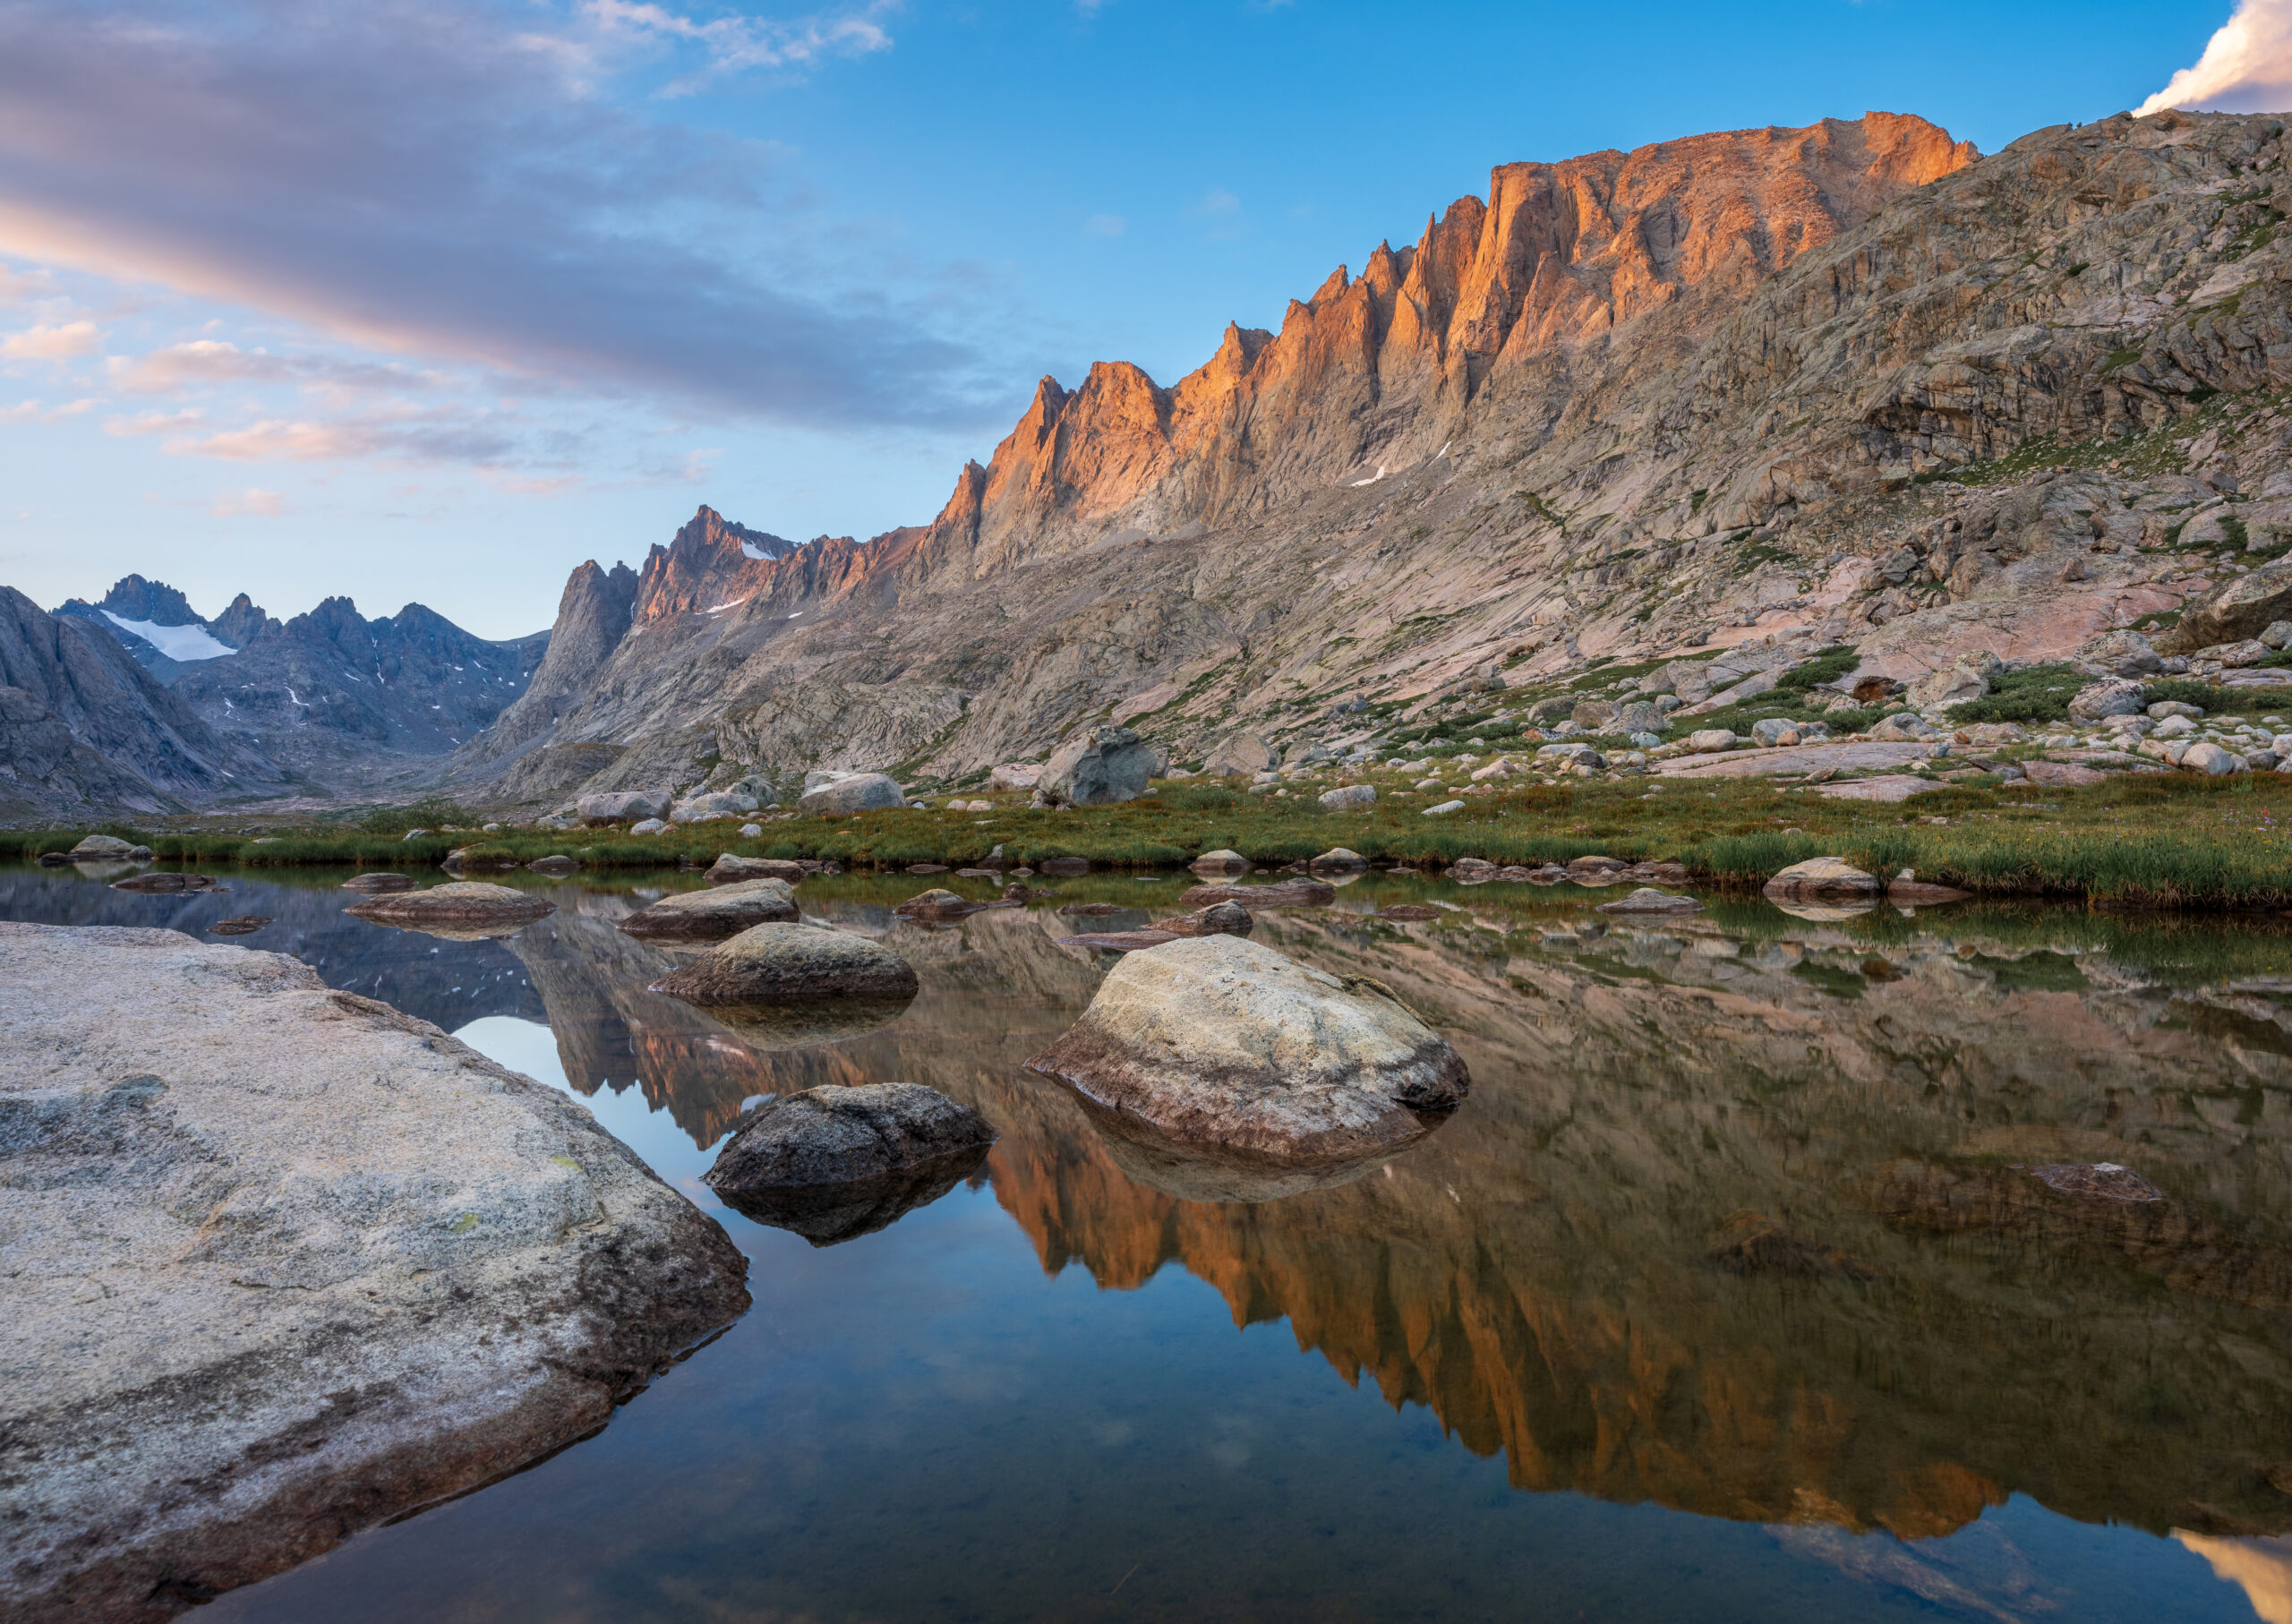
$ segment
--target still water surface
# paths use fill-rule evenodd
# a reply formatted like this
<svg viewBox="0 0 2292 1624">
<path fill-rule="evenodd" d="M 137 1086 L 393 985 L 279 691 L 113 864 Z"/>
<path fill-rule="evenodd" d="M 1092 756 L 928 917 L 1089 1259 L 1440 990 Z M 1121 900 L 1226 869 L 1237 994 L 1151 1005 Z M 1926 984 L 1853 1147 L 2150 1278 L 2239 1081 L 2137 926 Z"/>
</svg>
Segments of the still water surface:
<svg viewBox="0 0 2292 1624">
<path fill-rule="evenodd" d="M 2292 1620 L 2292 935 L 2280 921 L 2141 921 L 2065 910 L 1966 907 L 1805 919 L 1756 902 L 1650 925 L 1604 921 L 1597 892 L 1367 877 L 1328 909 L 1261 915 L 1258 938 L 1317 966 L 1383 979 L 1459 1047 L 1475 1080 L 1467 1105 L 1416 1148 L 1343 1185 L 1259 1201 L 1196 1201 L 1184 1173 L 1101 1138 L 1063 1089 L 1021 1068 L 1087 1004 L 1104 966 L 1053 938 L 1171 911 L 1184 877 L 1073 879 L 1048 902 L 931 928 L 893 919 L 889 906 L 933 881 L 847 876 L 800 887 L 807 912 L 884 938 L 918 967 L 924 991 L 896 1023 L 834 1044 L 764 1049 L 645 986 L 673 961 L 615 927 L 663 883 L 543 882 L 560 910 L 505 940 L 451 941 L 348 919 L 338 874 L 231 875 L 225 896 L 131 895 L 73 872 L 0 868 L 0 918 L 184 928 L 252 912 L 276 920 L 241 944 L 299 955 L 329 979 L 435 1021 L 503 1063 L 577 1094 L 751 1256 L 754 1309 L 573 1449 L 202 1610 L 203 1620 Z M 982 1110 L 1001 1137 L 979 1176 L 885 1229 L 825 1248 L 730 1212 L 697 1180 L 745 1099 L 834 1081 L 923 1081 Z M 2015 1164 L 2126 1163 L 2168 1197 L 2139 1206 L 2056 1194 Z M 1450 904 L 1425 924 L 1363 917 L 1394 900 Z M 1076 922 L 1053 910 L 1079 900 L 1136 903 L 1136 914 Z"/>
</svg>

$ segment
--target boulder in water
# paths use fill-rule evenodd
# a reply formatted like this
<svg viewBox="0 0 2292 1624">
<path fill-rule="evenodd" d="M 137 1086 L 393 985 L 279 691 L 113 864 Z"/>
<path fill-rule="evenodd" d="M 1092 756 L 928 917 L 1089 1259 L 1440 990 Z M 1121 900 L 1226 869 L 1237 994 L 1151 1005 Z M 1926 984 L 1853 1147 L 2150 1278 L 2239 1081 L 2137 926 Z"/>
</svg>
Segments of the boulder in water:
<svg viewBox="0 0 2292 1624">
<path fill-rule="evenodd" d="M 919 985 L 914 970 L 893 950 L 851 932 L 799 923 L 767 923 L 752 927 L 683 965 L 653 988 L 705 1007 L 812 1003 L 844 999 L 905 1002 L 914 996 Z"/>
<path fill-rule="evenodd" d="M 421 890 L 381 895 L 352 906 L 345 911 L 366 919 L 386 923 L 421 926 L 428 923 L 497 925 L 527 921 L 553 912 L 556 905 L 533 894 L 488 882 L 458 881 Z"/>
<path fill-rule="evenodd" d="M 791 922 L 800 914 L 787 882 L 766 877 L 663 897 L 620 922 L 622 932 L 641 938 L 719 939 L 732 936 L 754 926 L 770 922 Z"/>
<path fill-rule="evenodd" d="M 1109 972 L 1083 1017 L 1049 1048 L 1030 1059 L 1029 1068 L 1061 1079 L 1100 1107 L 1136 1117 L 1159 1137 L 1286 1163 L 1342 1161 L 1390 1150 L 1429 1132 L 1434 1117 L 1463 1100 L 1469 1081 L 1462 1057 L 1381 984 L 1365 978 L 1338 979 L 1237 936 L 1212 934 L 1131 953 Z"/>
<path fill-rule="evenodd" d="M 802 863 L 793 860 L 747 857 L 731 853 L 720 854 L 705 876 L 711 885 L 723 885 L 748 880 L 767 878 L 783 881 L 792 885 L 801 881 L 807 871 Z"/>
</svg>

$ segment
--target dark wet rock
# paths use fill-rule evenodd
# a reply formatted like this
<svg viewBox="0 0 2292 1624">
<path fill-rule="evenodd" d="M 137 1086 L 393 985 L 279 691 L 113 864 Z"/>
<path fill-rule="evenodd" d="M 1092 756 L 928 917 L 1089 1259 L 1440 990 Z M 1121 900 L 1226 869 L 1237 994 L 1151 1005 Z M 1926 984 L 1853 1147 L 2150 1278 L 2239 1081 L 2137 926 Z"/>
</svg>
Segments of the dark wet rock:
<svg viewBox="0 0 2292 1624">
<path fill-rule="evenodd" d="M 925 862 L 907 865 L 905 871 L 911 874 L 934 874 L 948 872 L 948 865 Z"/>
<path fill-rule="evenodd" d="M 1407 903 L 1386 904 L 1374 917 L 1400 921 L 1412 922 L 1435 919 L 1441 917 L 1441 910 L 1427 905 Z"/>
<path fill-rule="evenodd" d="M 1057 910 L 1062 916 L 1082 916 L 1099 917 L 1136 910 L 1127 910 L 1116 903 L 1084 902 L 1065 904 Z"/>
<path fill-rule="evenodd" d="M 1321 906 L 1335 902 L 1336 887 L 1316 880 L 1303 878 L 1268 885 L 1209 884 L 1190 887 L 1179 898 L 1183 906 L 1197 910 L 1222 902 L 1236 902 L 1252 910 L 1277 907 Z"/>
<path fill-rule="evenodd" d="M 1022 902 L 1025 890 L 1023 885 L 1009 888 L 1022 894 L 988 902 L 975 902 L 942 888 L 935 888 L 909 898 L 892 910 L 897 917 L 928 920 L 949 920 L 960 919 L 986 909 L 1014 906 Z"/>
<path fill-rule="evenodd" d="M 1183 916 L 1152 921 L 1149 928 L 1180 936 L 1197 936 L 1219 934 L 1248 936 L 1253 928 L 1254 920 L 1249 910 L 1239 902 L 1230 901 L 1215 903 Z"/>
<path fill-rule="evenodd" d="M 650 1173 L 576 1101 L 488 1061 L 430 1024 L 325 984 L 295 960 L 162 930 L 52 927 L 0 923 L 0 981 L 11 993 L 0 1028 L 0 1184 L 11 1202 L 7 1311 L 0 1323 L 0 1473 L 10 1484 L 0 1534 L 0 1611 L 12 1619 L 155 1620 L 328 1551 L 355 1533 L 502 1478 L 596 1431 L 680 1354 L 746 1310 L 745 1261 L 716 1225 Z"/>
<path fill-rule="evenodd" d="M 253 933 L 273 923 L 269 916 L 248 915 L 224 919 L 208 927 L 210 933 L 224 936 L 240 936 Z"/>
<path fill-rule="evenodd" d="M 1090 872 L 1091 865 L 1087 859 L 1077 857 L 1052 857 L 1043 860 L 1039 867 L 1041 873 L 1048 876 L 1068 878 L 1083 876 Z"/>
<path fill-rule="evenodd" d="M 744 1113 L 703 1182 L 728 1198 L 794 1190 L 817 1190 L 891 1175 L 909 1175 L 949 1157 L 981 1155 L 993 1141 L 994 1133 L 979 1113 L 928 1087 L 909 1083 L 874 1083 L 857 1086 L 825 1085 L 764 1102 Z"/>
<path fill-rule="evenodd" d="M 979 1171 L 986 1159 L 989 1147 L 952 1154 L 914 1168 L 832 1185 L 767 1189 L 748 1192 L 723 1192 L 724 1203 L 753 1221 L 801 1235 L 816 1247 L 828 1247 L 882 1230 L 910 1213 L 936 1201 Z"/>
<path fill-rule="evenodd" d="M 172 872 L 150 872 L 111 882 L 111 889 L 128 892 L 153 893 L 176 893 L 222 889 L 209 876 Z"/>
<path fill-rule="evenodd" d="M 1448 868 L 1446 877 L 1456 883 L 1470 885 L 1483 883 L 1494 878 L 1498 873 L 1500 866 L 1485 859 L 1471 857 L 1457 859 Z"/>
<path fill-rule="evenodd" d="M 919 985 L 913 968 L 891 949 L 851 932 L 804 924 L 769 923 L 753 927 L 697 957 L 656 984 L 655 989 L 706 1007 L 815 1003 L 841 999 L 905 1002 L 914 996 Z"/>
<path fill-rule="evenodd" d="M 420 926 L 429 924 L 509 924 L 542 917 L 554 910 L 554 904 L 530 893 L 490 883 L 457 881 L 426 889 L 383 895 L 351 906 L 346 912 L 381 922 Z"/>
<path fill-rule="evenodd" d="M 377 872 L 359 875 L 343 883 L 341 889 L 377 893 L 406 891 L 414 889 L 417 883 L 414 876 L 403 873 Z"/>
<path fill-rule="evenodd" d="M 1063 1081 L 1103 1107 L 1133 1114 L 1161 1137 L 1293 1162 L 1347 1160 L 1399 1147 L 1429 1131 L 1428 1113 L 1443 1112 L 1463 1100 L 1469 1082 L 1461 1056 L 1379 983 L 1365 978 L 1338 979 L 1240 936 L 1218 935 L 1174 942 L 1126 956 L 1107 977 L 1081 1021 L 1027 1065 Z"/>
<path fill-rule="evenodd" d="M 713 885 L 723 885 L 753 879 L 777 879 L 793 885 L 801 881 L 808 871 L 807 865 L 796 860 L 746 857 L 724 852 L 718 856 L 704 877 Z"/>
<path fill-rule="evenodd" d="M 777 879 L 756 879 L 663 897 L 621 921 L 620 928 L 630 936 L 647 938 L 698 940 L 728 938 L 761 923 L 796 921 L 800 914 L 788 882 Z"/>
</svg>

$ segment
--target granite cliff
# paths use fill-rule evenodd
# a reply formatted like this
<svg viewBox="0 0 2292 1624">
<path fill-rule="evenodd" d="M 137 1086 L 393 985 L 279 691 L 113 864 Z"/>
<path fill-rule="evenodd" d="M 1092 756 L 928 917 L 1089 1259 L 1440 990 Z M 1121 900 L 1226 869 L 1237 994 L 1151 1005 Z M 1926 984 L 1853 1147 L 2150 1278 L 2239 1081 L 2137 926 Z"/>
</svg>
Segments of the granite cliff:
<svg viewBox="0 0 2292 1624">
<path fill-rule="evenodd" d="M 1131 720 L 1185 760 L 1241 722 L 1279 739 L 1324 728 L 1333 699 L 1418 700 L 1493 663 L 1517 683 L 1704 647 L 1752 645 L 1770 662 L 1844 641 L 1887 675 L 1911 677 L 1978 647 L 2014 659 L 2062 658 L 2099 632 L 2162 613 L 2238 566 L 2212 526 L 2184 522 L 2227 502 L 2230 540 L 2267 551 L 2292 534 L 2292 424 L 2276 407 L 2292 376 L 2292 259 L 2277 228 L 2292 207 L 2277 117 L 2168 113 L 2040 131 L 1987 158 L 1921 120 L 1892 115 L 1719 134 L 1492 172 L 1488 195 L 1453 203 L 1407 249 L 1383 245 L 1289 308 L 1278 334 L 1231 327 L 1206 365 L 1167 389 L 1127 363 L 1099 364 L 1073 390 L 1048 379 L 987 466 L 968 465 L 935 521 L 862 542 L 826 537 L 762 558 L 707 509 L 627 581 L 589 567 L 569 585 L 564 624 L 592 629 L 551 687 L 453 756 L 449 781 L 505 799 L 813 766 L 889 767 L 954 780 L 1043 749 L 1094 719 Z"/>
</svg>

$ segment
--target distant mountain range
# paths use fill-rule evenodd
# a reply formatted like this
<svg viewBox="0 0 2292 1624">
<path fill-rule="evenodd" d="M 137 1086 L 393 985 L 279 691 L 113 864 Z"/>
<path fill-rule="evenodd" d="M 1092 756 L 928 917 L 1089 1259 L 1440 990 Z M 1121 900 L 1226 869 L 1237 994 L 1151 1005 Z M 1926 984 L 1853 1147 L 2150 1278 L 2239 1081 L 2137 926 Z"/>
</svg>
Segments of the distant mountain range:
<svg viewBox="0 0 2292 1624">
<path fill-rule="evenodd" d="M 16 821 L 109 808 L 149 812 L 284 795 L 337 796 L 379 791 L 465 743 L 524 692 L 550 638 L 546 632 L 500 643 L 475 637 L 419 603 L 370 621 L 345 597 L 281 622 L 241 594 L 218 617 L 201 619 L 178 589 L 131 574 L 97 603 L 75 598 L 49 614 L 13 589 L 0 588 L 0 817 Z"/>
</svg>

